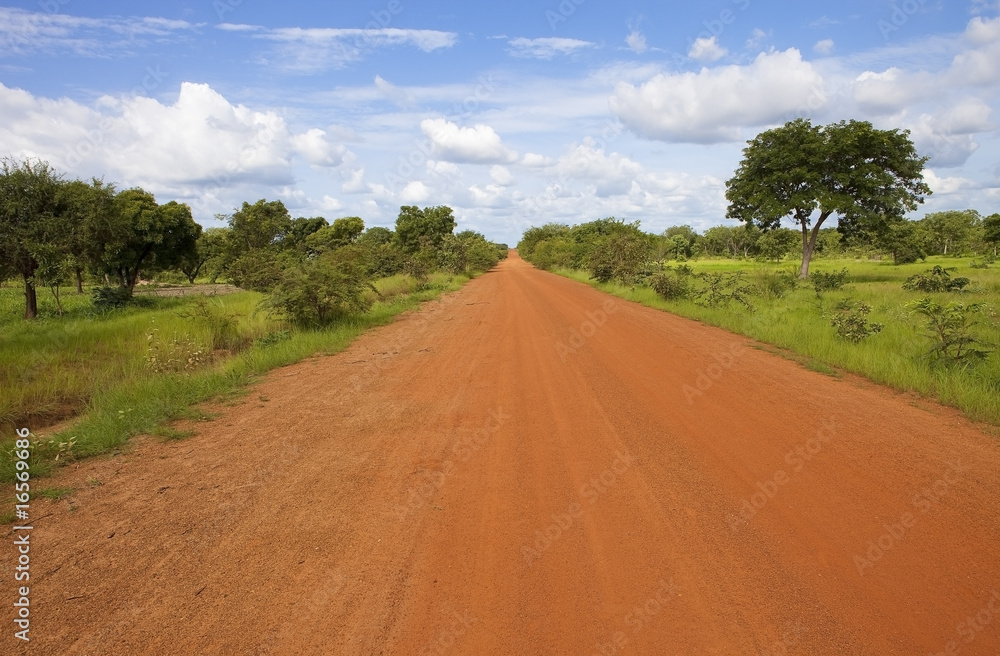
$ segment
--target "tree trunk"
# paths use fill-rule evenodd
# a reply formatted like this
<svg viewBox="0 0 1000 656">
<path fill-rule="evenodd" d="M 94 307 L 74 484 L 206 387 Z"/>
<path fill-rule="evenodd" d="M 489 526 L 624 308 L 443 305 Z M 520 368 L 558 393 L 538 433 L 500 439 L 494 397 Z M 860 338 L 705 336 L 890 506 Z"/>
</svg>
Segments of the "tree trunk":
<svg viewBox="0 0 1000 656">
<path fill-rule="evenodd" d="M 38 311 L 37 300 L 37 293 L 32 279 L 28 277 L 24 277 L 25 287 L 25 298 L 26 302 L 25 307 L 25 319 L 33 319 L 37 318 Z"/>
<path fill-rule="evenodd" d="M 82 273 L 81 269 L 78 268 L 75 270 L 77 294 L 83 294 Z"/>
<path fill-rule="evenodd" d="M 799 220 L 802 229 L 803 247 L 803 253 L 799 276 L 803 280 L 808 279 L 810 262 L 818 239 L 818 233 L 823 223 L 829 216 L 832 212 L 824 211 L 820 215 L 811 231 L 808 226 L 806 220 Z"/>
</svg>

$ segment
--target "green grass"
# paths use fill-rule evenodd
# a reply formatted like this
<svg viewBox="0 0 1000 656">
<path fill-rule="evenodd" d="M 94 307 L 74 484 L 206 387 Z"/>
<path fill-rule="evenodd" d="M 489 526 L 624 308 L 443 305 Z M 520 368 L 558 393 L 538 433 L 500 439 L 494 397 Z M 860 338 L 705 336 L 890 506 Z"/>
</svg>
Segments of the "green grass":
<svg viewBox="0 0 1000 656">
<path fill-rule="evenodd" d="M 66 487 L 48 487 L 40 490 L 33 495 L 41 498 L 45 498 L 53 500 L 60 500 L 71 495 L 76 491 L 74 488 Z"/>
<path fill-rule="evenodd" d="M 14 427 L 43 425 L 63 416 L 80 416 L 70 427 L 33 443 L 31 469 L 33 479 L 61 462 L 119 450 L 133 435 L 158 433 L 165 439 L 180 439 L 186 435 L 163 425 L 178 418 L 204 419 L 203 413 L 192 406 L 208 400 L 238 396 L 263 373 L 316 354 L 339 352 L 365 330 L 391 322 L 397 314 L 463 285 L 468 277 L 434 274 L 425 290 L 404 292 L 405 280 L 379 281 L 399 293 L 385 295 L 364 315 L 351 317 L 327 329 L 314 331 L 296 330 L 284 322 L 257 310 L 260 294 L 244 292 L 206 299 L 215 312 L 236 318 L 235 336 L 229 333 L 228 340 L 244 345 L 238 350 L 213 349 L 218 330 L 191 317 L 199 297 L 151 299 L 147 307 L 133 307 L 105 314 L 93 314 L 88 297 L 66 293 L 67 314 L 59 318 L 42 302 L 41 319 L 31 323 L 18 318 L 19 289 L 0 289 L 0 398 L 5 440 L 0 440 L 0 452 L 11 452 Z M 177 371 L 157 372 L 149 367 L 150 343 L 170 344 L 176 337 L 189 349 L 213 354 L 198 365 Z M 14 481 L 13 458 L 0 457 L 0 482 Z"/>
<path fill-rule="evenodd" d="M 1000 343 L 1000 266 L 989 269 L 970 269 L 968 258 L 933 257 L 926 262 L 896 267 L 889 263 L 843 259 L 814 260 L 811 271 L 835 271 L 845 267 L 850 271 L 849 282 L 843 289 L 817 297 L 811 284 L 800 282 L 797 288 L 779 298 L 754 297 L 755 313 L 749 313 L 738 306 L 709 308 L 689 300 L 665 301 L 646 286 L 630 288 L 615 284 L 598 284 L 584 271 L 559 270 L 555 273 L 592 285 L 608 293 L 735 332 L 798 354 L 807 368 L 834 376 L 837 370 L 852 372 L 902 391 L 913 392 L 963 410 L 971 419 L 1000 425 L 1000 355 L 995 350 L 985 361 L 965 369 L 935 365 L 927 356 L 932 344 L 919 317 L 906 310 L 905 303 L 929 295 L 901 289 L 906 278 L 938 264 L 959 269 L 953 275 L 972 279 L 969 294 L 929 294 L 940 301 L 986 302 L 988 310 L 975 334 L 996 348 Z M 883 331 L 855 345 L 839 337 L 830 323 L 830 315 L 837 302 L 844 299 L 864 301 L 872 307 L 871 320 L 885 325 Z M 777 264 L 727 260 L 701 260 L 688 263 L 698 272 L 749 271 L 747 280 L 752 283 L 756 271 L 797 271 L 797 261 Z"/>
</svg>

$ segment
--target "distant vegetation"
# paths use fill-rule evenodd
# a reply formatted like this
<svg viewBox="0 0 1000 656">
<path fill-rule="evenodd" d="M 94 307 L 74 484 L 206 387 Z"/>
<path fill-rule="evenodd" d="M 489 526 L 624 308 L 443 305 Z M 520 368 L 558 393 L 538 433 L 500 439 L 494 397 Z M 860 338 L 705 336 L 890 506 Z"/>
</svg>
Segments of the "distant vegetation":
<svg viewBox="0 0 1000 656">
<path fill-rule="evenodd" d="M 246 202 L 222 219 L 227 227 L 204 229 L 193 220 L 189 206 L 173 202 L 160 204 L 142 188 L 120 190 L 101 181 L 64 180 L 44 162 L 4 160 L 0 170 L 0 450 L 17 426 L 37 429 L 84 412 L 86 416 L 71 429 L 35 445 L 39 462 L 60 461 L 119 447 L 129 435 L 156 430 L 163 421 L 185 415 L 192 404 L 237 390 L 258 373 L 320 351 L 339 350 L 364 328 L 385 322 L 399 312 L 454 288 L 507 257 L 508 248 L 472 231 L 455 232 L 456 221 L 451 207 L 401 207 L 394 229 L 366 226 L 361 218 L 292 217 L 281 201 Z M 245 291 L 223 296 L 158 297 L 143 290 L 195 284 L 229 283 Z"/>
</svg>

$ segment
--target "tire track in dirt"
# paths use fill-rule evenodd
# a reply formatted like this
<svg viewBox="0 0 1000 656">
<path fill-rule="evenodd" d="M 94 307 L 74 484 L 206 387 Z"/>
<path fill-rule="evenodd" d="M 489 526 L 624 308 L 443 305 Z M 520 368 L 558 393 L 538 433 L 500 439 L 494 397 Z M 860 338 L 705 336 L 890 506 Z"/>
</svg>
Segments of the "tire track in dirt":
<svg viewBox="0 0 1000 656">
<path fill-rule="evenodd" d="M 742 337 L 610 297 L 581 284 L 535 270 L 515 256 L 450 296 L 362 337 L 344 352 L 274 371 L 243 401 L 181 443 L 143 441 L 122 457 L 90 460 L 62 471 L 53 484 L 78 486 L 72 505 L 55 502 L 33 532 L 32 653 L 47 654 L 814 654 L 905 654 L 945 652 L 950 640 L 969 654 L 1000 651 L 1000 622 L 988 605 L 1000 585 L 999 444 L 955 412 L 848 377 L 838 381 L 754 348 Z M 2 562 L 5 598 L 12 596 L 12 558 Z"/>
</svg>

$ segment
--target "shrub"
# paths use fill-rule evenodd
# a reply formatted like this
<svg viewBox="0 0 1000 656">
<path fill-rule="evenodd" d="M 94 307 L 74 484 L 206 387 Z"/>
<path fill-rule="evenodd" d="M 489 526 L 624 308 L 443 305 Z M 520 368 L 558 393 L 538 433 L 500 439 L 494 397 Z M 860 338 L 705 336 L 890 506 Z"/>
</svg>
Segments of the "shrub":
<svg viewBox="0 0 1000 656">
<path fill-rule="evenodd" d="M 628 233 L 621 233 L 612 235 L 604 239 L 591 253 L 588 259 L 591 277 L 602 283 L 606 283 L 614 280 L 624 285 L 633 285 L 649 257 L 650 247 L 648 240 L 636 235 Z"/>
<path fill-rule="evenodd" d="M 275 254 L 266 249 L 256 249 L 243 254 L 230 264 L 226 271 L 228 280 L 232 284 L 243 289 L 261 292 L 270 292 L 282 279 L 284 267 Z"/>
<path fill-rule="evenodd" d="M 932 269 L 929 269 L 923 273 L 913 275 L 904 282 L 903 286 L 904 290 L 927 292 L 941 292 L 962 291 L 971 281 L 966 277 L 951 278 L 950 272 L 957 270 L 956 268 L 945 268 L 936 264 Z"/>
<path fill-rule="evenodd" d="M 835 327 L 839 336 L 853 343 L 857 343 L 874 334 L 881 332 L 884 325 L 867 320 L 871 310 L 870 306 L 863 302 L 853 302 L 846 300 L 839 303 L 830 324 Z"/>
<path fill-rule="evenodd" d="M 104 311 L 123 307 L 131 302 L 133 297 L 131 290 L 125 287 L 117 286 L 101 286 L 93 288 L 92 297 L 94 306 L 97 310 Z"/>
<path fill-rule="evenodd" d="M 365 289 L 375 289 L 369 282 L 362 252 L 357 246 L 347 246 L 325 254 L 286 271 L 281 281 L 264 302 L 265 306 L 283 313 L 295 324 L 310 327 L 322 327 L 352 313 L 360 313 L 368 310 L 373 302 L 365 297 Z"/>
<path fill-rule="evenodd" d="M 758 270 L 753 275 L 752 290 L 755 295 L 766 298 L 780 298 L 797 287 L 798 283 L 797 275 L 793 272 L 785 271 Z"/>
<path fill-rule="evenodd" d="M 695 293 L 696 303 L 707 307 L 728 306 L 733 300 L 744 306 L 748 311 L 752 312 L 756 309 L 749 300 L 752 290 L 751 286 L 742 282 L 745 272 L 741 270 L 731 273 L 703 273 L 696 276 L 705 282 L 706 286 Z"/>
<path fill-rule="evenodd" d="M 848 276 L 848 270 L 843 268 L 837 272 L 827 272 L 817 271 L 812 273 L 811 277 L 816 294 L 818 295 L 825 291 L 832 291 L 840 289 L 846 284 Z"/>
<path fill-rule="evenodd" d="M 693 291 L 692 280 L 693 270 L 688 265 L 680 265 L 675 269 L 667 267 L 668 273 L 658 273 L 651 276 L 648 284 L 658 295 L 667 300 L 673 300 L 690 297 Z"/>
<path fill-rule="evenodd" d="M 926 317 L 926 326 L 929 336 L 934 344 L 929 354 L 936 360 L 951 364 L 967 364 L 985 359 L 991 351 L 987 345 L 973 335 L 972 330 L 978 322 L 978 315 L 982 313 L 986 307 L 984 303 L 967 304 L 952 302 L 943 305 L 926 297 L 906 304 L 908 309 Z"/>
</svg>

